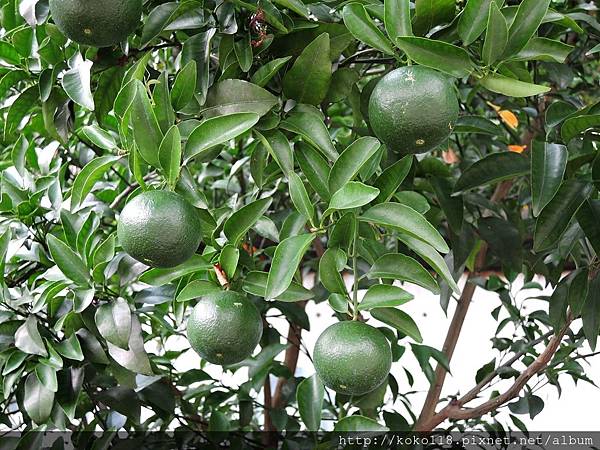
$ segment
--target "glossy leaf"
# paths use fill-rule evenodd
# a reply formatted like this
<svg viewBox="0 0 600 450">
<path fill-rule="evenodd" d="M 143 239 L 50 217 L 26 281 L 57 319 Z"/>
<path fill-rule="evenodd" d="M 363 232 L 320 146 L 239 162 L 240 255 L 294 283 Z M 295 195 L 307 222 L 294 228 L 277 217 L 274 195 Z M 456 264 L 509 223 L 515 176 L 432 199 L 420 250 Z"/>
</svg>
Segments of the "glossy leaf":
<svg viewBox="0 0 600 450">
<path fill-rule="evenodd" d="M 544 18 L 551 0 L 523 0 L 520 4 L 515 17 L 510 27 L 509 32 L 510 38 L 504 53 L 505 57 L 514 55 L 520 51 L 529 41 L 533 37 Z"/>
<path fill-rule="evenodd" d="M 133 372 L 140 374 L 149 375 L 153 374 L 147 354 L 144 349 L 144 344 L 142 334 L 141 326 L 137 317 L 132 314 L 131 325 L 131 331 L 128 346 L 128 350 L 125 350 L 108 342 L 107 345 L 110 356 L 121 366 Z"/>
<path fill-rule="evenodd" d="M 391 308 L 400 306 L 412 300 L 414 296 L 408 292 L 401 288 L 396 286 L 383 284 L 378 284 L 370 287 L 360 303 L 358 309 L 359 311 L 368 310 L 379 308 Z"/>
<path fill-rule="evenodd" d="M 328 180 L 330 168 L 325 159 L 312 147 L 308 145 L 296 145 L 296 150 L 295 154 L 301 169 L 311 186 L 319 195 L 323 200 L 327 200 L 330 198 Z"/>
<path fill-rule="evenodd" d="M 528 160 L 525 156 L 512 152 L 503 152 L 501 153 L 493 153 L 474 163 L 463 171 L 455 186 L 454 191 L 459 192 L 465 191 L 477 187 L 495 183 L 512 178 L 527 174 L 530 170 L 530 164 Z"/>
<path fill-rule="evenodd" d="M 439 293 L 439 288 L 437 283 L 426 269 L 414 259 L 405 255 L 399 254 L 388 254 L 379 258 L 371 268 L 367 275 L 369 279 L 374 279 L 378 278 L 405 281 L 419 285 L 429 290 L 435 294 Z"/>
<path fill-rule="evenodd" d="M 174 280 L 190 274 L 211 269 L 214 267 L 200 255 L 197 254 L 192 256 L 189 260 L 173 268 L 163 269 L 159 269 L 157 268 L 149 270 L 142 274 L 139 279 L 142 282 L 155 286 L 161 286 L 169 283 Z"/>
<path fill-rule="evenodd" d="M 32 421 L 37 424 L 44 424 L 50 417 L 54 402 L 55 394 L 41 383 L 38 378 L 34 373 L 30 373 L 25 382 L 24 389 L 23 406 L 27 414 Z"/>
<path fill-rule="evenodd" d="M 413 157 L 409 155 L 404 157 L 384 170 L 374 183 L 374 187 L 378 188 L 381 191 L 376 200 L 377 203 L 388 202 L 400 186 L 408 174 L 412 165 Z"/>
<path fill-rule="evenodd" d="M 225 221 L 223 229 L 225 235 L 232 244 L 237 245 L 248 231 L 269 208 L 272 202 L 272 198 L 263 198 L 244 206 L 234 213 Z"/>
<path fill-rule="evenodd" d="M 290 196 L 294 205 L 298 211 L 314 224 L 315 214 L 314 206 L 309 197 L 305 187 L 300 177 L 293 172 L 288 173 L 288 179 Z"/>
<path fill-rule="evenodd" d="M 557 243 L 566 230 L 569 224 L 581 206 L 594 190 L 591 184 L 581 181 L 572 179 L 563 182 L 555 196 L 547 205 L 537 218 L 534 235 L 534 250 L 538 252 L 550 249 Z"/>
<path fill-rule="evenodd" d="M 328 208 L 330 210 L 341 210 L 357 208 L 368 204 L 377 198 L 380 193 L 379 189 L 369 186 L 359 182 L 348 182 L 341 188 L 332 195 Z"/>
<path fill-rule="evenodd" d="M 270 300 L 276 298 L 287 290 L 292 282 L 295 273 L 303 257 L 315 238 L 315 234 L 304 234 L 288 238 L 281 242 L 276 248 L 268 278 L 265 295 L 265 300 Z"/>
<path fill-rule="evenodd" d="M 129 306 L 125 300 L 119 298 L 111 302 L 103 305 L 96 310 L 95 317 L 95 322 L 102 337 L 113 345 L 127 350 L 131 331 L 131 311 Z"/>
<path fill-rule="evenodd" d="M 314 105 L 319 105 L 325 97 L 329 88 L 332 70 L 330 54 L 330 41 L 328 33 L 323 33 L 307 45 L 283 78 L 283 89 L 286 96 L 299 102 Z"/>
<path fill-rule="evenodd" d="M 488 22 L 489 12 L 492 3 L 496 4 L 494 0 L 468 0 L 458 22 L 458 33 L 465 45 L 469 45 L 475 41 L 484 31 Z"/>
<path fill-rule="evenodd" d="M 490 6 L 487 25 L 486 35 L 482 52 L 482 60 L 488 66 L 493 64 L 501 58 L 508 42 L 509 36 L 508 26 L 504 17 L 495 1 L 490 1 Z"/>
<path fill-rule="evenodd" d="M 596 255 L 600 255 L 600 227 L 598 226 L 600 222 L 600 200 L 587 199 L 581 206 L 576 215 L 577 222 L 578 222 L 590 244 L 596 253 Z"/>
<path fill-rule="evenodd" d="M 195 60 L 191 60 L 185 65 L 177 75 L 171 91 L 171 100 L 173 108 L 177 111 L 182 110 L 185 106 L 189 104 L 192 99 L 196 89 L 197 75 L 197 66 Z"/>
<path fill-rule="evenodd" d="M 171 189 L 174 189 L 179 176 L 182 152 L 181 139 L 179 128 L 174 124 L 167 132 L 160 145 L 159 150 L 159 157 L 160 165 L 163 171 L 166 180 Z"/>
<path fill-rule="evenodd" d="M 303 380 L 297 387 L 296 395 L 299 413 L 303 421 L 306 426 L 307 430 L 314 431 L 318 430 L 320 425 L 323 406 L 324 394 L 324 388 L 323 384 L 316 374 Z"/>
<path fill-rule="evenodd" d="M 600 127 L 600 115 L 589 115 L 577 116 L 569 118 L 564 122 L 561 128 L 561 137 L 565 143 L 569 143 L 573 139 L 588 129 Z"/>
<path fill-rule="evenodd" d="M 265 272 L 255 271 L 251 271 L 246 276 L 243 282 L 242 289 L 249 294 L 264 298 L 269 274 Z M 314 297 L 313 293 L 296 282 L 292 282 L 286 290 L 275 298 L 275 300 L 283 302 L 295 302 L 308 300 Z"/>
<path fill-rule="evenodd" d="M 362 137 L 355 141 L 347 147 L 336 161 L 331 170 L 328 181 L 329 191 L 334 193 L 344 186 L 347 182 L 351 181 L 356 177 L 363 166 L 375 155 L 381 144 L 376 138 L 370 137 Z"/>
<path fill-rule="evenodd" d="M 372 419 L 364 416 L 356 415 L 352 415 L 343 418 L 336 423 L 334 429 L 335 432 L 378 432 L 383 433 L 389 431 L 389 428 L 379 424 L 379 423 Z"/>
<path fill-rule="evenodd" d="M 90 275 L 83 260 L 63 242 L 54 236 L 52 235 L 48 235 L 47 240 L 48 247 L 53 260 L 66 277 L 81 286 L 89 285 L 90 280 Z"/>
<path fill-rule="evenodd" d="M 600 277 L 596 276 L 590 283 L 586 299 L 582 309 L 583 327 L 584 333 L 593 352 L 595 350 L 598 337 L 600 330 Z"/>
<path fill-rule="evenodd" d="M 302 136 L 303 140 L 317 149 L 326 157 L 331 161 L 335 161 L 339 156 L 332 142 L 330 134 L 321 117 L 316 114 L 307 112 L 293 111 L 280 125 L 280 127 L 291 132 Z"/>
<path fill-rule="evenodd" d="M 378 308 L 370 311 L 371 315 L 376 319 L 391 326 L 410 337 L 417 342 L 421 343 L 423 339 L 417 325 L 409 315 L 399 309 L 391 308 Z"/>
<path fill-rule="evenodd" d="M 468 53 L 463 49 L 442 41 L 418 37 L 400 37 L 396 39 L 396 45 L 407 54 L 409 58 L 419 64 L 430 67 L 453 76 L 460 78 L 467 76 L 473 71 L 473 64 Z"/>
<path fill-rule="evenodd" d="M 200 298 L 213 293 L 219 292 L 222 290 L 220 286 L 210 281 L 202 280 L 194 280 L 185 286 L 177 296 L 176 299 L 177 302 L 183 302 L 191 300 Z"/>
<path fill-rule="evenodd" d="M 567 164 L 568 154 L 566 147 L 556 144 L 535 142 L 532 149 L 531 168 L 532 197 L 533 215 L 537 217 L 544 207 L 549 203 L 556 193 L 561 185 Z"/>
<path fill-rule="evenodd" d="M 410 6 L 410 0 L 384 0 L 384 23 L 387 34 L 394 43 L 397 37 L 406 36 L 412 36 L 412 30 Z"/>
<path fill-rule="evenodd" d="M 94 186 L 103 176 L 121 157 L 115 156 L 101 156 L 90 161 L 78 174 L 73 184 L 71 195 L 71 209 L 73 210 L 79 207 L 83 201 L 92 190 Z"/>
<path fill-rule="evenodd" d="M 204 118 L 210 118 L 239 113 L 254 113 L 262 116 L 268 113 L 272 108 L 278 104 L 278 98 L 266 90 L 259 86 L 243 80 L 231 79 L 221 81 L 212 86 L 208 92 L 205 104 L 202 108 L 201 113 Z"/>
<path fill-rule="evenodd" d="M 63 74 L 62 83 L 63 87 L 68 96 L 75 102 L 86 109 L 93 111 L 95 107 L 94 101 L 90 86 L 92 61 L 79 59 L 73 68 Z"/>
<path fill-rule="evenodd" d="M 420 214 L 408 206 L 397 203 L 382 203 L 371 208 L 364 213 L 359 219 L 365 221 L 399 231 L 429 244 L 439 251 L 445 253 L 449 251 L 448 246 L 437 230 Z"/>
<path fill-rule="evenodd" d="M 481 85 L 487 89 L 493 92 L 513 97 L 527 97 L 539 95 L 550 91 L 550 87 L 529 83 L 497 74 L 490 74 L 480 80 Z"/>
<path fill-rule="evenodd" d="M 281 69 L 291 58 L 291 56 L 285 56 L 287 57 L 277 58 L 265 64 L 258 68 L 251 78 L 251 82 L 257 86 L 264 87 Z"/>
<path fill-rule="evenodd" d="M 33 354 L 47 357 L 48 353 L 45 347 L 38 329 L 38 325 L 37 321 L 33 315 L 29 315 L 25 321 L 17 330 L 14 337 L 16 348 L 27 354 Z"/>
<path fill-rule="evenodd" d="M 347 262 L 347 257 L 344 251 L 338 248 L 328 248 L 319 261 L 319 279 L 323 285 L 330 293 L 334 293 L 346 295 L 347 291 L 344 281 L 340 273 L 344 268 Z"/>
<path fill-rule="evenodd" d="M 259 119 L 259 115 L 255 113 L 236 113 L 233 114 L 207 119 L 195 128 L 189 136 L 185 149 L 185 158 L 187 162 L 193 159 L 201 161 L 213 147 L 220 145 L 240 135 L 247 131 L 257 123 Z"/>
<path fill-rule="evenodd" d="M 149 164 L 155 167 L 159 167 L 158 152 L 158 145 L 163 140 L 163 135 L 153 110 L 145 88 L 141 82 L 135 81 L 136 85 L 135 96 L 131 106 L 131 122 L 133 129 L 133 133 L 138 150 L 143 159 Z"/>
<path fill-rule="evenodd" d="M 342 15 L 345 25 L 355 38 L 374 48 L 379 50 L 386 54 L 391 55 L 395 54 L 392 44 L 389 40 L 377 27 L 361 3 L 350 3 L 343 7 Z"/>
</svg>

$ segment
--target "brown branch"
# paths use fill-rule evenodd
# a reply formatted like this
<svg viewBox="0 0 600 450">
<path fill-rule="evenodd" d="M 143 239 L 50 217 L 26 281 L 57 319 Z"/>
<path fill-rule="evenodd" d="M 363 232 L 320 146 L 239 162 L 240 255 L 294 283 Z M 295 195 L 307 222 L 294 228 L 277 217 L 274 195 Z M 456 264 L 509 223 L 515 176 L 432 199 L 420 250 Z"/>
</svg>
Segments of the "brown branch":
<svg viewBox="0 0 600 450">
<path fill-rule="evenodd" d="M 466 420 L 480 417 L 490 412 L 494 411 L 509 401 L 517 397 L 526 384 L 531 378 L 545 369 L 558 349 L 563 338 L 567 332 L 573 319 L 569 312 L 567 322 L 559 332 L 551 338 L 546 348 L 530 366 L 519 375 L 511 387 L 503 393 L 473 408 L 463 408 L 463 405 L 470 401 L 475 397 L 471 391 L 461 398 L 452 402 L 438 413 L 427 420 L 421 423 L 421 431 L 428 431 L 432 430 L 446 419 L 462 420 Z"/>
<path fill-rule="evenodd" d="M 477 276 L 479 271 L 484 267 L 488 249 L 488 245 L 484 242 L 481 247 L 477 256 L 473 273 L 470 273 L 466 284 L 460 297 L 443 345 L 442 351 L 446 356 L 449 363 L 453 355 L 459 337 L 471 302 L 477 286 L 469 281 L 472 277 Z M 435 373 L 435 378 L 428 392 L 425 402 L 418 420 L 415 426 L 417 431 L 424 431 L 423 426 L 435 413 L 436 406 L 439 401 L 444 383 L 447 373 L 446 369 L 440 364 L 438 364 Z M 505 198 L 512 186 L 512 181 L 506 181 L 499 184 L 491 198 L 491 202 L 498 202 Z"/>
</svg>

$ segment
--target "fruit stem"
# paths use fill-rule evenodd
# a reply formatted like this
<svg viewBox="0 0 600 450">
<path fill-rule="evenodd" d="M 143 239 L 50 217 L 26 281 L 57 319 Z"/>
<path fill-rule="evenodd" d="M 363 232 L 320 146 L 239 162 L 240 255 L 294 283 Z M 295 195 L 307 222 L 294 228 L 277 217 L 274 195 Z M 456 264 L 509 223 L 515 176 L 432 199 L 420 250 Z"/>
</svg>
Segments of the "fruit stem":
<svg viewBox="0 0 600 450">
<path fill-rule="evenodd" d="M 358 252 L 357 248 L 359 232 L 358 228 L 358 221 L 355 215 L 355 221 L 354 234 L 352 248 L 353 272 L 353 319 L 355 322 L 358 318 L 358 288 L 359 280 L 357 267 L 358 265 Z"/>
</svg>

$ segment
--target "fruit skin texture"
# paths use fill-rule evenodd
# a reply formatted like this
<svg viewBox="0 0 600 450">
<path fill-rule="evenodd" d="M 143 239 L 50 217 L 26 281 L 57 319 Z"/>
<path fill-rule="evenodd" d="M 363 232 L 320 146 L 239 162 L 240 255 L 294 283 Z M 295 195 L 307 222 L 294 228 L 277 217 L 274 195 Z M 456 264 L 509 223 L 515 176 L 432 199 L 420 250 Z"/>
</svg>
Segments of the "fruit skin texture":
<svg viewBox="0 0 600 450">
<path fill-rule="evenodd" d="M 134 31 L 140 22 L 142 11 L 142 0 L 50 0 L 50 10 L 55 23 L 62 33 L 77 43 L 97 47 L 106 47 L 118 44 Z"/>
<path fill-rule="evenodd" d="M 200 226 L 200 220 L 197 212 L 193 206 L 177 193 L 166 191 L 156 190 L 142 193 L 137 196 L 125 206 L 120 216 L 117 228 L 117 232 L 120 244 L 127 253 L 138 261 L 153 267 L 167 268 L 174 267 L 188 260 L 196 251 L 201 241 Z"/>
<path fill-rule="evenodd" d="M 226 291 L 208 295 L 200 299 L 188 320 L 187 327 L 187 335 L 191 346 L 202 358 L 214 364 L 221 365 L 227 365 L 237 363 L 252 355 L 262 336 L 263 330 L 262 319 L 255 305 L 241 294 L 230 291 Z"/>
<path fill-rule="evenodd" d="M 350 395 L 361 395 L 372 391 L 381 385 L 387 377 L 390 371 L 392 362 L 392 355 L 389 343 L 383 334 L 377 329 L 362 322 L 354 321 L 344 321 L 335 324 L 327 328 L 317 340 L 313 355 L 315 369 L 325 385 L 339 393 Z"/>
<path fill-rule="evenodd" d="M 453 86 L 443 74 L 432 69 L 422 66 L 408 66 L 391 71 L 380 80 L 371 94 L 369 105 L 369 122 L 375 134 L 392 151 L 405 154 L 414 154 L 427 152 L 435 148 L 446 140 L 452 131 L 458 118 L 459 106 Z"/>
</svg>

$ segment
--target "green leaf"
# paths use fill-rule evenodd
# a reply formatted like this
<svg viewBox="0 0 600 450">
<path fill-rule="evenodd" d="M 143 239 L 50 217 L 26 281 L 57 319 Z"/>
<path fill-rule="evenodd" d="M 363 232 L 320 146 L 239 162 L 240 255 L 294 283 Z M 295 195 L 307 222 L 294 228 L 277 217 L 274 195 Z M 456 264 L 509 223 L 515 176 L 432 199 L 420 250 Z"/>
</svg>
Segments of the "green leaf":
<svg viewBox="0 0 600 450">
<path fill-rule="evenodd" d="M 577 116 L 569 118 L 564 122 L 561 128 L 561 136 L 564 142 L 568 143 L 583 132 L 589 129 L 600 127 L 600 115 L 585 115 L 581 116 Z"/>
<path fill-rule="evenodd" d="M 375 138 L 367 136 L 359 138 L 347 147 L 336 161 L 331 170 L 328 181 L 329 190 L 332 194 L 340 189 L 348 182 L 353 180 L 358 174 L 361 169 L 375 154 L 380 147 L 380 142 Z"/>
<path fill-rule="evenodd" d="M 288 238 L 281 242 L 276 248 L 268 278 L 265 296 L 266 300 L 274 299 L 286 291 L 292 282 L 295 273 L 303 257 L 315 238 L 315 234 L 303 234 Z"/>
<path fill-rule="evenodd" d="M 585 303 L 582 310 L 583 330 L 586 337 L 593 352 L 595 350 L 598 337 L 600 330 L 600 277 L 596 276 L 590 283 L 589 289 Z"/>
<path fill-rule="evenodd" d="M 406 53 L 410 59 L 424 66 L 430 67 L 458 78 L 468 76 L 473 70 L 473 64 L 468 53 L 463 49 L 443 41 L 436 40 L 418 37 L 400 37 L 396 39 L 396 45 Z"/>
<path fill-rule="evenodd" d="M 51 256 L 54 261 L 63 274 L 78 285 L 83 286 L 89 285 L 90 279 L 90 275 L 85 263 L 76 253 L 63 242 L 54 236 L 49 234 L 47 237 L 47 242 Z"/>
<path fill-rule="evenodd" d="M 62 85 L 65 92 L 74 102 L 87 109 L 93 111 L 95 108 L 94 101 L 90 86 L 91 70 L 93 63 L 93 61 L 83 60 L 80 56 L 75 64 L 75 67 L 66 72 L 63 76 L 62 81 Z"/>
<path fill-rule="evenodd" d="M 454 192 L 461 192 L 481 186 L 497 183 L 504 180 L 527 174 L 530 170 L 530 164 L 528 158 L 522 155 L 512 152 L 502 152 L 500 153 L 493 153 L 474 163 L 465 170 L 463 172 L 455 185 Z"/>
<path fill-rule="evenodd" d="M 482 60 L 488 67 L 500 59 L 505 49 L 508 42 L 508 26 L 503 15 L 495 1 L 491 1 L 488 19 L 486 35 L 482 52 Z"/>
<path fill-rule="evenodd" d="M 25 382 L 24 388 L 23 405 L 25 411 L 32 421 L 38 424 L 43 424 L 49 419 L 53 408 L 55 394 L 41 383 L 38 378 L 34 373 L 30 373 Z"/>
<path fill-rule="evenodd" d="M 234 42 L 234 52 L 239 65 L 243 73 L 247 73 L 252 66 L 253 60 L 253 53 L 251 44 L 251 40 L 249 35 L 245 35 L 240 39 Z"/>
<path fill-rule="evenodd" d="M 532 200 L 533 210 L 533 214 L 536 218 L 544 207 L 549 203 L 556 193 L 561 185 L 567 164 L 568 152 L 566 147 L 558 144 L 534 142 L 532 150 L 531 165 Z"/>
<path fill-rule="evenodd" d="M 213 265 L 202 256 L 195 253 L 190 259 L 176 267 L 167 269 L 151 269 L 142 274 L 139 279 L 142 282 L 155 286 L 161 286 L 169 283 L 172 281 L 187 275 L 201 271 L 212 269 Z"/>
<path fill-rule="evenodd" d="M 176 298 L 176 302 L 182 302 L 191 300 L 201 298 L 212 293 L 221 292 L 221 287 L 214 283 L 210 281 L 200 280 L 194 280 L 185 286 L 177 296 Z"/>
<path fill-rule="evenodd" d="M 35 373 L 39 381 L 44 387 L 52 392 L 56 393 L 58 389 L 58 383 L 57 378 L 56 369 L 45 364 L 36 364 Z"/>
<path fill-rule="evenodd" d="M 152 91 L 153 109 L 162 133 L 164 133 L 176 122 L 175 112 L 172 106 L 170 95 L 168 77 L 168 73 L 164 70 L 157 80 Z"/>
<path fill-rule="evenodd" d="M 446 282 L 449 285 L 450 289 L 456 293 L 460 294 L 460 290 L 457 285 L 445 261 L 432 246 L 420 240 L 404 234 L 400 234 L 399 239 L 405 243 L 408 247 L 416 253 L 434 269 Z"/>
<path fill-rule="evenodd" d="M 182 110 L 192 99 L 196 89 L 197 75 L 197 68 L 196 61 L 192 60 L 185 65 L 177 75 L 171 91 L 171 100 L 173 108 L 177 111 Z"/>
<path fill-rule="evenodd" d="M 487 89 L 493 92 L 505 95 L 511 97 L 527 97 L 539 95 L 550 91 L 550 87 L 529 83 L 518 80 L 497 74 L 490 74 L 479 80 L 480 84 Z"/>
<path fill-rule="evenodd" d="M 135 96 L 130 108 L 131 114 L 130 119 L 137 148 L 143 159 L 149 164 L 155 167 L 159 167 L 158 152 L 158 144 L 163 140 L 163 135 L 144 86 L 141 82 L 136 80 Z"/>
<path fill-rule="evenodd" d="M 238 248 L 230 244 L 226 244 L 223 248 L 219 257 L 219 263 L 222 269 L 230 280 L 234 276 L 237 268 L 240 256 L 240 252 Z"/>
<path fill-rule="evenodd" d="M 504 132 L 501 127 L 490 120 L 482 117 L 464 115 L 466 116 L 460 116 L 455 126 L 454 131 L 455 133 L 478 134 L 486 134 L 494 136 L 503 136 Z"/>
<path fill-rule="evenodd" d="M 0 59 L 12 65 L 16 65 L 20 63 L 21 58 L 18 51 L 15 48 L 15 47 L 8 42 L 4 41 L 0 41 Z"/>
<path fill-rule="evenodd" d="M 415 0 L 415 14 L 413 18 L 413 29 L 417 35 L 425 35 L 429 31 L 438 25 L 451 22 L 455 16 L 456 8 L 455 0 Z"/>
<path fill-rule="evenodd" d="M 331 161 L 335 161 L 339 156 L 332 142 L 330 134 L 321 117 L 314 113 L 299 111 L 294 111 L 279 125 L 283 129 L 302 136 L 303 140 L 317 149 Z"/>
<path fill-rule="evenodd" d="M 343 418 L 336 423 L 334 429 L 335 432 L 378 432 L 383 433 L 389 431 L 389 429 L 370 418 L 358 415 L 352 415 Z"/>
<path fill-rule="evenodd" d="M 289 10 L 294 12 L 306 19 L 310 19 L 310 11 L 302 1 L 298 0 L 274 0 L 273 2 L 278 5 Z"/>
<path fill-rule="evenodd" d="M 333 310 L 342 314 L 347 314 L 349 310 L 348 298 L 347 294 L 345 295 L 333 293 L 329 295 L 328 300 L 329 304 Z"/>
<path fill-rule="evenodd" d="M 183 46 L 181 56 L 181 64 L 186 66 L 189 61 L 194 60 L 197 65 L 197 79 L 195 93 L 198 94 L 200 103 L 204 102 L 210 83 L 210 55 L 212 40 L 216 32 L 216 28 L 208 28 L 206 31 L 196 34 L 186 40 Z"/>
<path fill-rule="evenodd" d="M 74 210 L 78 208 L 92 190 L 94 186 L 104 175 L 121 157 L 117 156 L 103 156 L 93 159 L 79 172 L 73 184 L 71 192 L 71 210 Z"/>
<path fill-rule="evenodd" d="M 344 251 L 338 248 L 328 248 L 319 261 L 319 279 L 325 288 L 331 293 L 343 294 L 346 295 L 347 291 L 344 281 L 340 273 L 344 268 L 347 262 L 347 257 Z"/>
<path fill-rule="evenodd" d="M 412 155 L 407 155 L 395 163 L 385 169 L 379 177 L 374 182 L 373 186 L 379 189 L 380 193 L 375 201 L 378 203 L 388 202 L 400 186 L 408 174 L 412 165 L 413 157 Z"/>
<path fill-rule="evenodd" d="M 233 139 L 251 129 L 258 121 L 260 117 L 255 113 L 236 113 L 234 114 L 211 118 L 204 121 L 193 130 L 188 139 L 185 149 L 185 163 L 194 158 L 202 162 L 212 148 Z"/>
<path fill-rule="evenodd" d="M 374 279 L 379 278 L 405 281 L 419 285 L 429 290 L 435 294 L 439 294 L 439 288 L 437 283 L 426 269 L 414 259 L 402 254 L 388 254 L 379 258 L 371 268 L 367 275 L 369 279 Z"/>
<path fill-rule="evenodd" d="M 371 315 L 376 319 L 384 323 L 393 327 L 419 343 L 423 340 L 417 325 L 409 315 L 404 312 L 394 308 L 378 308 L 370 311 Z"/>
<path fill-rule="evenodd" d="M 533 60 L 554 62 L 562 64 L 566 59 L 573 49 L 574 47 L 563 43 L 559 41 L 546 38 L 533 37 L 527 44 L 513 59 L 518 60 Z"/>
<path fill-rule="evenodd" d="M 350 32 L 355 38 L 364 43 L 389 55 L 394 55 L 395 52 L 391 42 L 379 29 L 375 24 L 361 3 L 351 3 L 344 6 L 342 13 L 344 23 Z"/>
<path fill-rule="evenodd" d="M 534 235 L 534 251 L 538 252 L 550 249 L 557 244 L 559 240 L 566 230 L 569 224 L 581 206 L 593 191 L 593 186 L 586 182 L 572 179 L 564 181 L 555 196 L 542 211 L 538 217 L 536 223 Z"/>
<path fill-rule="evenodd" d="M 410 0 L 384 0 L 384 23 L 387 34 L 394 43 L 398 37 L 405 36 L 412 36 L 412 29 L 410 7 Z"/>
<path fill-rule="evenodd" d="M 589 287 L 588 282 L 589 270 L 586 268 L 582 268 L 576 272 L 570 281 L 568 297 L 568 303 L 571 309 L 571 312 L 575 318 L 579 317 L 581 313 L 588 295 Z"/>
<path fill-rule="evenodd" d="M 108 342 L 107 345 L 110 356 L 121 366 L 133 372 L 146 375 L 154 375 L 146 352 L 145 352 L 141 326 L 136 315 L 132 315 L 131 320 L 131 331 L 127 351 Z"/>
<path fill-rule="evenodd" d="M 330 54 L 330 45 L 329 34 L 323 33 L 307 45 L 283 78 L 283 90 L 286 96 L 299 102 L 314 105 L 319 105 L 324 99 L 327 93 L 331 79 L 332 70 Z"/>
<path fill-rule="evenodd" d="M 170 2 L 168 3 L 164 3 L 159 5 L 153 9 L 145 20 L 141 38 L 140 47 L 144 47 L 160 34 L 164 29 L 174 18 L 179 5 L 177 2 Z"/>
<path fill-rule="evenodd" d="M 257 86 L 264 87 L 279 71 L 292 57 L 287 55 L 286 57 L 278 58 L 268 62 L 260 67 L 251 77 L 251 82 Z"/>
<path fill-rule="evenodd" d="M 552 103 L 547 107 L 545 114 L 545 119 L 547 127 L 555 127 L 561 123 L 570 116 L 577 112 L 577 107 L 567 102 L 558 100 Z"/>
<path fill-rule="evenodd" d="M 180 171 L 182 150 L 180 133 L 177 125 L 173 125 L 167 132 L 160 145 L 159 150 L 159 160 L 166 180 L 172 191 L 176 186 Z"/>
<path fill-rule="evenodd" d="M 244 206 L 234 213 L 225 221 L 223 229 L 225 235 L 230 243 L 236 246 L 240 243 L 239 242 L 245 235 L 248 231 L 269 208 L 272 202 L 272 198 L 263 198 Z"/>
<path fill-rule="evenodd" d="M 523 0 L 520 4 L 515 17 L 510 27 L 509 32 L 510 39 L 508 41 L 504 54 L 505 58 L 516 54 L 523 49 L 536 32 L 541 24 L 547 12 L 551 0 Z"/>
<path fill-rule="evenodd" d="M 458 22 L 458 33 L 462 40 L 464 45 L 467 46 L 473 43 L 484 31 L 488 22 L 489 13 L 492 3 L 497 7 L 494 0 L 468 0 Z"/>
<path fill-rule="evenodd" d="M 37 326 L 37 321 L 34 315 L 29 315 L 25 321 L 17 330 L 14 336 L 16 349 L 17 348 L 25 353 L 39 355 L 44 357 L 49 356 L 43 342 Z"/>
<path fill-rule="evenodd" d="M 287 176 L 289 173 L 294 171 L 294 155 L 289 141 L 285 135 L 279 130 L 270 131 L 263 134 L 255 130 L 253 131 L 259 138 L 263 145 L 267 150 L 269 154 L 273 157 L 281 169 L 283 173 Z"/>
<path fill-rule="evenodd" d="M 587 199 L 581 206 L 576 215 L 576 218 L 584 233 L 597 255 L 600 255 L 600 227 L 598 226 L 600 222 L 600 200 Z"/>
<path fill-rule="evenodd" d="M 375 206 L 366 211 L 359 219 L 365 221 L 399 231 L 429 244 L 442 253 L 447 253 L 449 250 L 448 246 L 437 230 L 428 222 L 426 218 L 408 206 L 397 203 L 383 203 Z"/>
<path fill-rule="evenodd" d="M 288 175 L 289 190 L 291 199 L 296 209 L 308 219 L 314 227 L 315 213 L 314 206 L 309 197 L 305 187 L 300 177 L 293 172 L 289 172 Z"/>
<path fill-rule="evenodd" d="M 379 189 L 364 184 L 359 182 L 348 182 L 332 196 L 327 210 L 341 210 L 357 208 L 368 204 L 377 198 L 380 193 Z"/>
<path fill-rule="evenodd" d="M 391 308 L 402 305 L 412 300 L 414 296 L 408 292 L 401 288 L 396 286 L 383 284 L 378 284 L 370 287 L 360 303 L 358 307 L 359 311 L 369 310 L 379 308 Z"/>
<path fill-rule="evenodd" d="M 10 106 L 4 124 L 4 133 L 5 137 L 11 133 L 20 126 L 24 118 L 30 113 L 31 109 L 36 102 L 39 102 L 39 91 L 36 86 L 31 86 L 20 94 L 14 102 Z"/>
<path fill-rule="evenodd" d="M 201 111 L 201 115 L 205 118 L 215 117 L 237 113 L 255 113 L 262 116 L 269 112 L 279 101 L 277 97 L 261 87 L 243 80 L 231 79 L 227 79 L 219 82 L 212 86 L 208 92 L 207 99 Z"/>
<path fill-rule="evenodd" d="M 305 379 L 298 384 L 296 395 L 300 417 L 309 431 L 316 431 L 319 429 L 323 407 L 324 393 L 324 386 L 316 373 L 310 377 Z"/>
<path fill-rule="evenodd" d="M 432 177 L 429 180 L 438 201 L 439 205 L 444 213 L 450 227 L 455 234 L 460 234 L 463 224 L 463 218 L 464 206 L 462 196 L 451 196 L 454 189 L 450 178 Z"/>
<path fill-rule="evenodd" d="M 319 195 L 324 200 L 328 200 L 330 197 L 328 183 L 330 168 L 327 162 L 312 146 L 297 144 L 295 147 L 295 154 L 301 169 L 311 186 Z"/>
<path fill-rule="evenodd" d="M 107 341 L 123 349 L 127 349 L 131 331 L 131 311 L 127 302 L 123 298 L 119 298 L 109 303 L 104 304 L 97 309 L 95 315 L 95 322 L 100 333 Z"/>
<path fill-rule="evenodd" d="M 55 345 L 56 350 L 64 357 L 70 359 L 77 361 L 83 361 L 84 357 L 79 341 L 76 334 L 72 334 L 69 338 Z M 99 342 L 97 346 L 100 346 Z"/>
<path fill-rule="evenodd" d="M 399 203 L 408 206 L 419 213 L 423 215 L 427 213 L 431 208 L 426 197 L 419 193 L 414 191 L 402 191 L 395 194 L 395 200 Z"/>
<path fill-rule="evenodd" d="M 242 289 L 249 294 L 264 298 L 269 274 L 265 272 L 255 271 L 251 271 L 246 276 L 243 282 Z M 296 282 L 292 282 L 288 288 L 281 294 L 274 299 L 283 302 L 295 302 L 308 300 L 314 297 L 313 293 Z"/>
<path fill-rule="evenodd" d="M 115 140 L 111 134 L 99 127 L 95 125 L 91 125 L 80 128 L 80 133 L 93 144 L 100 148 L 105 150 L 112 151 L 117 148 L 117 144 Z"/>
</svg>

